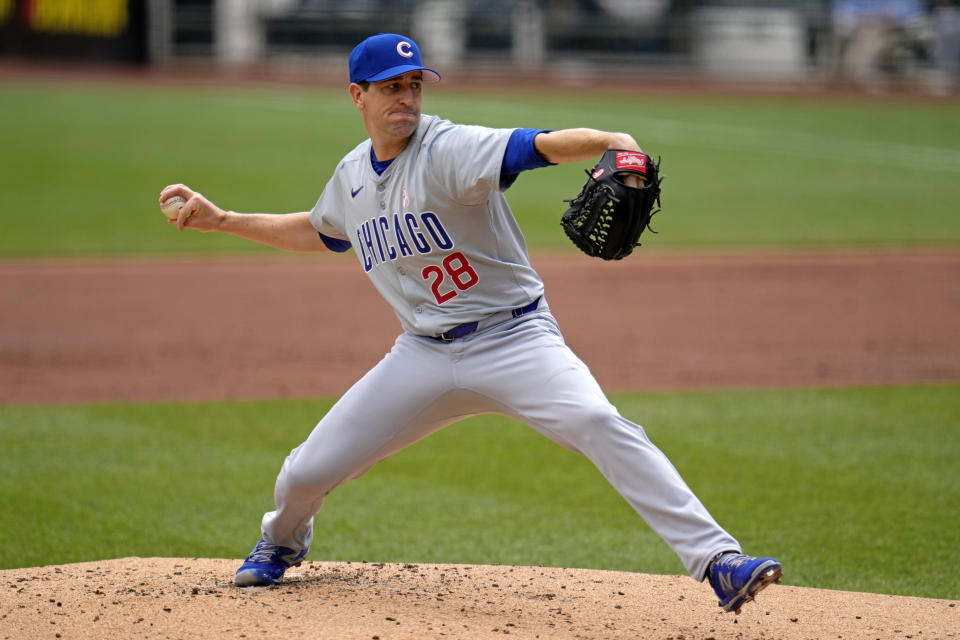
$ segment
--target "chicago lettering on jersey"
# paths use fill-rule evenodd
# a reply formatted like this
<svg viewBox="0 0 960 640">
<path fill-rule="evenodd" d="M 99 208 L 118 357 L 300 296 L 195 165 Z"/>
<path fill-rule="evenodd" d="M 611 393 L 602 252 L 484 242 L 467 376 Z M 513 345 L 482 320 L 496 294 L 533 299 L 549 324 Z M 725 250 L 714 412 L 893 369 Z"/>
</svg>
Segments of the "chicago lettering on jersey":
<svg viewBox="0 0 960 640">
<path fill-rule="evenodd" d="M 357 246 L 366 273 L 374 267 L 386 262 L 417 254 L 425 255 L 437 250 L 447 251 L 454 247 L 454 242 L 443 226 L 437 214 L 431 211 L 418 214 L 408 212 L 377 216 L 363 221 L 356 230 Z"/>
</svg>

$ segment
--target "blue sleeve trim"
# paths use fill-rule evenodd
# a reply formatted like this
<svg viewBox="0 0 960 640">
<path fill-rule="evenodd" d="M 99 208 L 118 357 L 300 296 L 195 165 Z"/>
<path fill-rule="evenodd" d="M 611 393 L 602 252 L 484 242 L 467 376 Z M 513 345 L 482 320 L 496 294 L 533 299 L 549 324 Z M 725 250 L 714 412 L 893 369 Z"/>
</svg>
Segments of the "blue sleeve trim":
<svg viewBox="0 0 960 640">
<path fill-rule="evenodd" d="M 500 188 L 505 191 L 515 180 L 518 174 L 523 171 L 544 167 L 552 165 L 536 150 L 534 139 L 538 134 L 553 131 L 545 129 L 518 128 L 513 131 L 508 141 L 501 168 Z"/>
<path fill-rule="evenodd" d="M 318 232 L 318 234 L 326 247 L 331 251 L 339 253 L 345 252 L 352 248 L 350 241 L 330 237 Z"/>
</svg>

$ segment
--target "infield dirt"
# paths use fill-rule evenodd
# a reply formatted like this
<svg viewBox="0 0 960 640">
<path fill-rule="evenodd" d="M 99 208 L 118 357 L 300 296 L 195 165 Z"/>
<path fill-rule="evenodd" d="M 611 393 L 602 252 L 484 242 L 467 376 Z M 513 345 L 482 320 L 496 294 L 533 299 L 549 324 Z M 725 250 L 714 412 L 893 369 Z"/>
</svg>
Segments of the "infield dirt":
<svg viewBox="0 0 960 640">
<path fill-rule="evenodd" d="M 828 591 L 789 586 L 789 566 L 783 584 L 772 586 L 738 616 L 721 613 L 709 588 L 686 577 L 530 567 L 368 564 L 309 562 L 290 572 L 284 586 L 236 590 L 230 582 L 239 560 L 127 558 L 79 564 L 0 571 L 0 638 L 324 638 L 648 638 L 919 639 L 960 637 L 960 614 L 954 601 Z M 548 301 L 568 340 L 607 390 L 820 386 L 959 381 L 960 375 L 960 251 L 871 251 L 712 253 L 646 251 L 621 263 L 607 264 L 572 255 L 534 255 L 534 264 L 546 281 Z M 341 393 L 388 350 L 399 326 L 351 258 L 323 257 L 319 259 L 284 259 L 19 261 L 0 264 L 0 404 L 299 397 Z"/>
<path fill-rule="evenodd" d="M 611 264 L 571 254 L 538 254 L 532 260 L 546 283 L 546 298 L 569 343 L 608 391 L 957 382 L 960 378 L 960 251 L 716 252 L 646 251 Z M 0 404 L 304 397 L 341 394 L 390 349 L 400 325 L 351 256 L 325 256 L 309 259 L 101 260 L 0 262 Z"/>
</svg>

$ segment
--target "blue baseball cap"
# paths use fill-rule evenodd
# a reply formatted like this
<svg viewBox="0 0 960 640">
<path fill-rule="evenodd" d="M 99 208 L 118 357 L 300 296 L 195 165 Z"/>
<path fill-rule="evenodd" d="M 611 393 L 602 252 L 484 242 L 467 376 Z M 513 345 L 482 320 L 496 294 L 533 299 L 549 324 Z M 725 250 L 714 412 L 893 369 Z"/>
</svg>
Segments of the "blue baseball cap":
<svg viewBox="0 0 960 640">
<path fill-rule="evenodd" d="M 355 83 L 366 82 L 375 82 L 395 77 L 411 71 L 422 70 L 424 82 L 433 83 L 440 81 L 440 74 L 433 70 L 422 66 L 420 51 L 416 43 L 410 38 L 397 34 L 385 34 L 381 33 L 364 40 L 353 49 L 349 59 L 350 82 Z"/>
</svg>

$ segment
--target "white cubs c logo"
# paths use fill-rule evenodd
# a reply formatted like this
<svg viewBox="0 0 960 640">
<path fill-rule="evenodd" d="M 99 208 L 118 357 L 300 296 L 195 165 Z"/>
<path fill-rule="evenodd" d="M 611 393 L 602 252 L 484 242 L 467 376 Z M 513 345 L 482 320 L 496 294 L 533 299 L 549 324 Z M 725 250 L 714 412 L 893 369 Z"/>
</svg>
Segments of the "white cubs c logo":
<svg viewBox="0 0 960 640">
<path fill-rule="evenodd" d="M 412 44 L 406 41 L 402 41 L 396 46 L 397 53 L 403 57 L 408 58 L 412 57 L 413 53 L 411 49 Z"/>
</svg>

